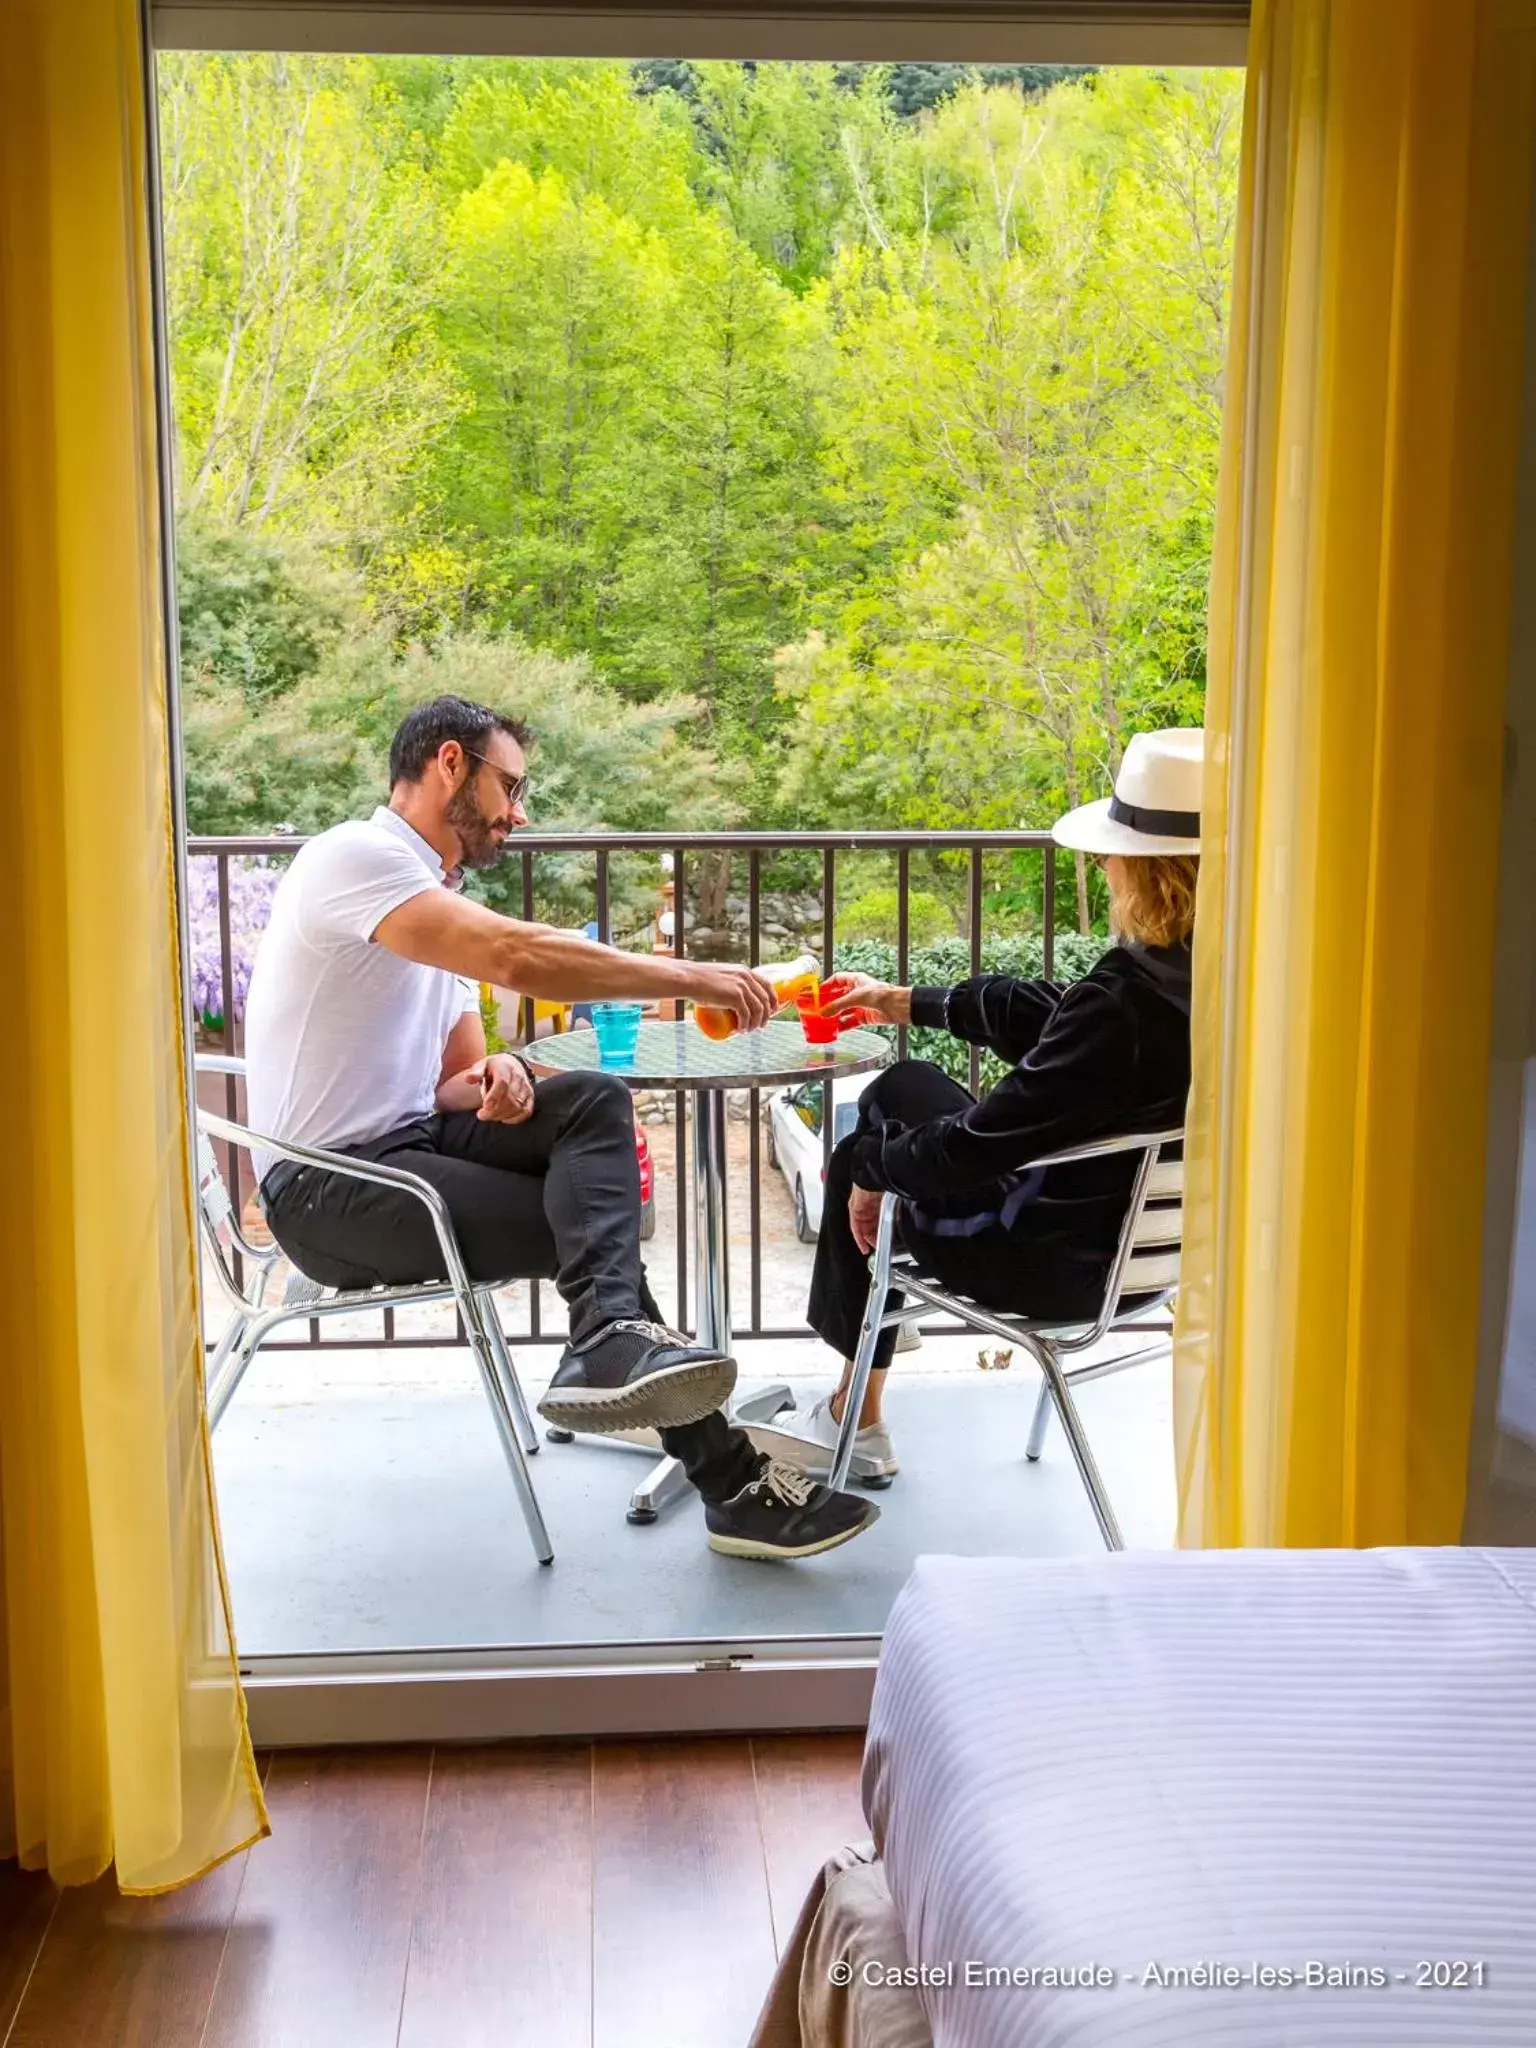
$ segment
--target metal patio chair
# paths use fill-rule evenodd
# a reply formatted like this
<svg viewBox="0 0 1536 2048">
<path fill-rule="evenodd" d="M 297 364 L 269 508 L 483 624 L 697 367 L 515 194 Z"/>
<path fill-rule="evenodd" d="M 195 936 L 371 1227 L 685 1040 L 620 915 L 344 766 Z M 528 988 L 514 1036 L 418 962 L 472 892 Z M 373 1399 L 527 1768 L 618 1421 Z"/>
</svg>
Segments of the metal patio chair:
<svg viewBox="0 0 1536 2048">
<path fill-rule="evenodd" d="M 1030 1163 L 1043 1168 L 1133 1151 L 1142 1154 L 1100 1312 L 1091 1323 L 1062 1324 L 998 1312 L 919 1277 L 911 1257 L 895 1252 L 895 1221 L 899 1198 L 887 1193 L 882 1203 L 876 1246 L 870 1260 L 871 1283 L 829 1485 L 845 1486 L 879 1332 L 911 1314 L 906 1296 L 950 1314 L 966 1325 L 1023 1348 L 1040 1365 L 1042 1380 L 1025 1451 L 1030 1462 L 1039 1460 L 1052 1408 L 1058 1413 L 1106 1546 L 1115 1551 L 1125 1546 L 1070 1388 L 1144 1362 L 1169 1350 L 1172 1325 L 1141 1321 L 1167 1303 L 1178 1286 L 1183 1220 L 1183 1160 L 1161 1156 L 1165 1147 L 1182 1146 L 1182 1130 L 1123 1137 L 1060 1152 Z M 1072 1368 L 1066 1361 L 1114 1334 L 1155 1333 L 1158 1341 L 1126 1354 Z M 882 1306 L 893 1289 L 898 1302 L 888 1310 Z"/>
<path fill-rule="evenodd" d="M 501 1326 L 492 1284 L 470 1280 L 446 1204 L 438 1190 L 419 1175 L 334 1152 L 276 1141 L 199 1107 L 196 1114 L 198 1199 L 201 1221 L 231 1320 L 206 1363 L 209 1430 L 216 1429 L 263 1340 L 283 1322 L 445 1299 L 454 1301 L 482 1382 L 536 1555 L 542 1565 L 551 1563 L 554 1552 L 526 1461 L 539 1447 L 532 1416 Z M 267 1299 L 275 1268 L 284 1255 L 275 1243 L 261 1247 L 247 1238 L 214 1151 L 215 1137 L 250 1153 L 255 1149 L 358 1180 L 403 1188 L 428 1208 L 448 1276 L 445 1281 L 347 1290 L 327 1288 L 292 1269 L 279 1299 Z M 244 1075 L 243 1058 L 199 1053 L 195 1063 L 198 1071 Z"/>
</svg>

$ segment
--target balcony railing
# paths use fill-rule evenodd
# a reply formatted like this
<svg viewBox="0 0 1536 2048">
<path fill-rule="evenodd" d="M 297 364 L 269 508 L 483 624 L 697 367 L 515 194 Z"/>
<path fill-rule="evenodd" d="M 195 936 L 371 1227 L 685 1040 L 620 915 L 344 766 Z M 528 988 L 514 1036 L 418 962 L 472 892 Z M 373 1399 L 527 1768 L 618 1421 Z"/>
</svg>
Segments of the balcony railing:
<svg viewBox="0 0 1536 2048">
<path fill-rule="evenodd" d="M 659 897 L 670 882 L 671 949 L 678 958 L 690 956 L 689 863 L 728 855 L 733 873 L 745 863 L 746 922 L 726 951 L 711 945 L 709 958 L 763 961 L 765 876 L 788 861 L 801 878 L 798 893 L 815 895 L 820 905 L 819 953 L 824 976 L 836 972 L 839 856 L 885 856 L 893 863 L 895 976 L 901 984 L 909 978 L 914 863 L 948 863 L 945 889 L 957 913 L 957 934 L 966 941 L 971 973 L 980 973 L 986 930 L 988 861 L 1030 855 L 1033 907 L 1046 977 L 1053 973 L 1057 898 L 1056 850 L 1048 833 L 1036 831 L 734 832 L 679 834 L 520 833 L 502 863 L 521 870 L 521 914 L 532 919 L 540 909 L 539 863 L 559 861 L 563 899 L 584 887 L 599 939 L 615 939 L 614 862 L 633 857 L 657 863 Z M 224 1050 L 240 1050 L 231 908 L 231 862 L 244 857 L 290 858 L 306 841 L 301 835 L 195 837 L 188 840 L 189 858 L 215 862 Z M 805 1336 L 804 1326 L 773 1326 L 763 1323 L 763 1240 L 761 1192 L 761 1090 L 751 1089 L 748 1128 L 749 1284 L 745 1303 L 733 1296 L 733 1330 L 738 1337 Z M 688 1328 L 691 1281 L 687 1192 L 686 1095 L 677 1093 L 674 1112 L 677 1318 Z M 308 1323 L 308 1335 L 270 1348 L 376 1349 L 388 1345 L 454 1345 L 462 1336 L 398 1334 L 392 1310 L 384 1308 L 379 1336 L 325 1336 L 320 1319 Z M 237 1212 L 252 1191 L 249 1160 L 231 1147 L 224 1167 Z M 507 1332 L 514 1342 L 552 1341 L 542 1326 L 542 1283 L 530 1284 L 528 1327 Z M 236 1120 L 243 1108 L 235 1078 L 223 1076 L 221 1111 Z M 981 1085 L 980 1053 L 970 1049 L 970 1081 L 974 1093 Z M 833 1145 L 833 1117 L 822 1114 L 824 1159 Z M 893 1031 L 898 1056 L 906 1055 L 908 1031 Z M 530 1035 L 532 1005 L 524 1001 L 523 1036 Z M 581 879 L 572 883 L 572 859 L 581 862 Z"/>
</svg>

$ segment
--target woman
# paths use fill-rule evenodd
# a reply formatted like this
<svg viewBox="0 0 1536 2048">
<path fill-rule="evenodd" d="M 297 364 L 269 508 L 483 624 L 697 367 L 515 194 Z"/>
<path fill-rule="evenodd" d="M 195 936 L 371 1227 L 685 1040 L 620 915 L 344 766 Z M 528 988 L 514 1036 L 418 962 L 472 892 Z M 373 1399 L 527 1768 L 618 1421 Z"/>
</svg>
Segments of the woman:
<svg viewBox="0 0 1536 2048">
<path fill-rule="evenodd" d="M 979 1103 L 931 1062 L 903 1060 L 882 1071 L 862 1096 L 858 1128 L 832 1152 L 808 1312 L 810 1324 L 845 1360 L 842 1384 L 808 1411 L 750 1430 L 760 1447 L 807 1470 L 826 1470 L 836 1442 L 868 1290 L 868 1265 L 884 1192 L 897 1193 L 899 1242 L 938 1283 L 997 1307 L 1051 1320 L 1089 1319 L 1098 1314 L 1136 1170 L 1134 1154 L 1036 1170 L 1031 1161 L 1101 1139 L 1182 1126 L 1190 1076 L 1189 1013 L 1203 740 L 1200 730 L 1176 729 L 1132 738 L 1111 797 L 1071 812 L 1053 827 L 1056 843 L 1097 857 L 1107 877 L 1116 944 L 1085 979 L 1069 984 L 985 976 L 948 988 L 899 988 L 859 976 L 829 1009 L 869 1008 L 891 1023 L 941 1028 L 1006 1060 L 1012 1071 Z M 881 1334 L 855 1446 L 871 1475 L 899 1469 L 881 1405 L 895 1331 Z"/>
</svg>

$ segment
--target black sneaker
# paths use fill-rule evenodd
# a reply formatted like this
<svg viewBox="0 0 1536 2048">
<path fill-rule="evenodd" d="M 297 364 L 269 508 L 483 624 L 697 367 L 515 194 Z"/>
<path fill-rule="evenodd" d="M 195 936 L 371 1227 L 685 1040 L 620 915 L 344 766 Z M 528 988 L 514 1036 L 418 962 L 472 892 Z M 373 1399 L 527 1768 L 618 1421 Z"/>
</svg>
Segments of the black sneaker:
<svg viewBox="0 0 1536 2048">
<path fill-rule="evenodd" d="M 722 1503 L 705 1503 L 709 1547 L 723 1555 L 764 1560 L 802 1558 L 820 1553 L 850 1540 L 878 1519 L 879 1509 L 869 1500 L 833 1490 L 793 1467 L 768 1458 L 759 1477 Z"/>
<path fill-rule="evenodd" d="M 716 1350 L 694 1346 L 682 1334 L 647 1319 L 613 1321 L 579 1346 L 568 1347 L 537 1411 L 556 1428 L 599 1434 L 640 1427 L 664 1428 L 699 1421 L 724 1405 L 736 1384 L 736 1361 Z"/>
</svg>

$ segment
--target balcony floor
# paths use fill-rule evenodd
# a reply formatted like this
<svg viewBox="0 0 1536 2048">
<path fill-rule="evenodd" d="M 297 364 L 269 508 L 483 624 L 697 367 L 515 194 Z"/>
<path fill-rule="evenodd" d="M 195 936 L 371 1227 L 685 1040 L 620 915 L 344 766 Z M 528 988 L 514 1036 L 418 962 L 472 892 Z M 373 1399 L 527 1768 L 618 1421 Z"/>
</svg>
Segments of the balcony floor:
<svg viewBox="0 0 1536 2048">
<path fill-rule="evenodd" d="M 480 1387 L 465 1351 L 270 1352 L 258 1358 L 217 1433 L 215 1453 L 222 1524 L 242 1655 L 878 1633 L 915 1557 L 923 1553 L 1046 1555 L 1099 1548 L 1098 1533 L 1060 1430 L 1054 1421 L 1039 1465 L 1022 1457 L 1039 1378 L 1022 1358 L 1007 1372 L 980 1372 L 975 1337 L 926 1337 L 920 1352 L 899 1355 L 886 1410 L 904 1463 L 872 1531 L 825 1557 L 789 1567 L 722 1559 L 706 1549 L 698 1499 L 687 1495 L 647 1528 L 626 1523 L 628 1492 L 648 1468 L 642 1455 L 590 1443 L 541 1447 L 532 1469 L 557 1552 L 551 1570 L 535 1564 Z M 1086 1385 L 1077 1398 L 1129 1544 L 1144 1548 L 1171 1544 L 1175 1517 L 1169 1364 L 1161 1361 Z M 789 1340 L 739 1344 L 742 1389 L 784 1378 L 805 1407 L 832 1382 L 832 1358 L 818 1342 Z M 523 1349 L 518 1359 L 531 1400 L 536 1399 L 558 1354 L 549 1346 Z"/>
</svg>

